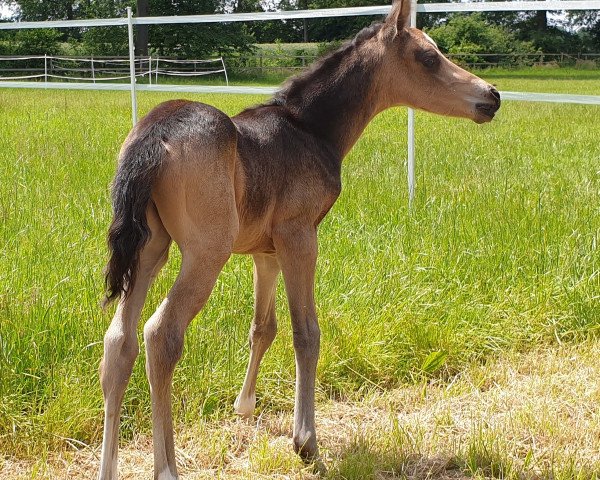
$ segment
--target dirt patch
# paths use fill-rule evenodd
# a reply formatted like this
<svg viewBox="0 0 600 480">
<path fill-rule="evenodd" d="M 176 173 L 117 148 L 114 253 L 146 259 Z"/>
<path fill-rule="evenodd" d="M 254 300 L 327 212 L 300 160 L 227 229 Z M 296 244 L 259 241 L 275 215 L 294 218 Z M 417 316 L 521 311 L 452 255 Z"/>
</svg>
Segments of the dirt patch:
<svg viewBox="0 0 600 480">
<path fill-rule="evenodd" d="M 375 392 L 356 401 L 332 402 L 318 406 L 317 418 L 322 456 L 321 468 L 302 464 L 294 454 L 291 445 L 292 413 L 263 415 L 251 423 L 231 419 L 179 428 L 177 432 L 177 458 L 181 477 L 187 479 L 320 478 L 426 479 L 507 478 L 533 479 L 542 478 L 592 478 L 600 469 L 600 362 L 600 341 L 573 346 L 561 346 L 524 354 L 507 356 L 484 365 L 475 366 L 447 382 L 434 382 L 386 392 Z M 50 478 L 91 479 L 97 476 L 99 446 L 82 448 L 73 444 L 73 449 L 29 462 L 0 458 L 0 478 Z M 150 437 L 139 437 L 121 448 L 119 460 L 121 479 L 152 478 L 152 447 Z"/>
</svg>

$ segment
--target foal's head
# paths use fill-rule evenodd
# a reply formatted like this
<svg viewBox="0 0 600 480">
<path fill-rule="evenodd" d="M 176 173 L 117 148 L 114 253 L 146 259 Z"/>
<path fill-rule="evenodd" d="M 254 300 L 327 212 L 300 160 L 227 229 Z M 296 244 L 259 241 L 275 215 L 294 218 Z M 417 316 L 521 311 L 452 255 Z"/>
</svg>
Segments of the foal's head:
<svg viewBox="0 0 600 480">
<path fill-rule="evenodd" d="M 444 115 L 469 118 L 478 123 L 490 122 L 500 105 L 500 96 L 497 90 L 491 85 L 454 64 L 442 55 L 434 41 L 424 33 L 414 28 L 409 27 L 411 4 L 411 0 L 394 0 L 392 8 L 377 36 L 377 43 L 383 58 L 379 74 L 380 84 L 387 106 L 404 105 Z"/>
</svg>

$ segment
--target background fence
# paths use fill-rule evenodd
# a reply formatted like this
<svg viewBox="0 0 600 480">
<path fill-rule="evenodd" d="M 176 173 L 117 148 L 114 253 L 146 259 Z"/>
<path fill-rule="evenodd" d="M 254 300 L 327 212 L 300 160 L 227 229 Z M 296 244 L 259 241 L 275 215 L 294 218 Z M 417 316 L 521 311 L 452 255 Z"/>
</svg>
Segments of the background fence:
<svg viewBox="0 0 600 480">
<path fill-rule="evenodd" d="M 171 17 L 145 17 L 133 18 L 130 7 L 127 18 L 97 19 L 66 21 L 26 22 L 12 22 L 0 23 L 0 29 L 54 28 L 118 26 L 127 26 L 129 45 L 129 75 L 132 104 L 132 118 L 134 125 L 137 120 L 137 103 L 136 90 L 173 91 L 205 93 L 209 92 L 228 93 L 271 93 L 275 89 L 269 88 L 230 86 L 220 87 L 185 85 L 140 85 L 136 87 L 136 60 L 134 54 L 133 29 L 135 25 L 179 24 L 188 23 L 220 23 L 253 21 L 303 19 L 369 15 L 386 15 L 390 10 L 390 6 L 365 7 L 250 13 L 175 16 Z M 600 0 L 565 0 L 469 2 L 418 4 L 413 0 L 414 7 L 410 25 L 415 26 L 417 13 L 484 12 L 498 11 L 577 10 L 600 10 Z M 600 105 L 600 96 L 582 95 L 526 93 L 520 92 L 501 92 L 503 99 L 531 101 L 545 101 L 561 103 L 574 103 Z M 37 82 L 9 81 L 0 83 L 0 87 L 11 88 L 46 88 L 123 90 L 124 83 Z M 408 133 L 408 179 L 410 200 L 414 195 L 414 111 L 409 108 Z"/>
<path fill-rule="evenodd" d="M 37 80 L 46 82 L 60 80 L 73 81 L 108 82 L 118 80 L 130 80 L 130 57 L 91 57 L 38 55 L 36 56 L 0 56 L 0 81 L 7 80 Z M 222 57 L 211 59 L 178 59 L 154 56 L 138 57 L 133 59 L 136 80 L 146 79 L 147 83 L 151 84 L 167 77 L 174 77 L 195 78 L 210 75 L 220 75 L 227 85 L 229 83 L 224 61 Z"/>
<path fill-rule="evenodd" d="M 469 68 L 508 67 L 519 67 L 542 66 L 546 67 L 559 66 L 580 68 L 585 69 L 600 68 L 600 53 L 583 53 L 574 55 L 565 53 L 553 53 L 549 54 L 541 52 L 535 53 L 511 53 L 507 54 L 487 53 L 463 53 L 445 54 L 446 57 L 459 64 Z M 228 57 L 225 61 L 230 74 L 243 74 L 260 76 L 264 74 L 281 73 L 293 73 L 304 68 L 313 62 L 320 56 L 316 53 L 297 54 L 284 52 L 265 52 L 259 51 L 252 55 L 240 55 Z"/>
<path fill-rule="evenodd" d="M 152 56 L 135 58 L 136 84 L 141 82 L 151 84 L 168 83 L 177 79 L 191 79 L 209 76 L 213 79 L 220 79 L 228 86 L 230 75 L 258 78 L 271 75 L 290 75 L 305 68 L 319 58 L 318 53 L 302 54 L 262 51 L 252 54 L 232 55 L 225 58 L 221 57 L 210 59 L 187 59 Z M 130 79 L 129 57 L 93 57 L 69 56 L 30 55 L 32 56 L 0 56 L 0 81 L 28 80 L 37 81 L 75 81 L 106 82 Z M 573 67 L 577 69 L 600 69 L 600 54 L 596 53 L 569 54 L 565 53 L 539 53 L 511 53 L 507 54 L 487 53 L 463 53 L 445 54 L 453 61 L 468 68 L 514 67 Z"/>
</svg>

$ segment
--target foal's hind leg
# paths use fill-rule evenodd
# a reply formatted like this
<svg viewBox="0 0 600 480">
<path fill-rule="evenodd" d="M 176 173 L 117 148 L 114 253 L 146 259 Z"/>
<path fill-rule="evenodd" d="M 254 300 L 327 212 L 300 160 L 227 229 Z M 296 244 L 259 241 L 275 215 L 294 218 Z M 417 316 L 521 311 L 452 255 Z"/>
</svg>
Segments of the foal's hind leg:
<svg viewBox="0 0 600 480">
<path fill-rule="evenodd" d="M 104 336 L 104 354 L 100 367 L 101 383 L 104 395 L 105 409 L 104 431 L 99 478 L 105 480 L 117 478 L 117 458 L 120 411 L 125 389 L 130 378 L 134 362 L 139 352 L 136 329 L 147 292 L 152 281 L 167 260 L 170 238 L 158 218 L 154 205 L 150 205 L 147 210 L 147 220 L 152 233 L 151 239 L 141 252 L 137 279 L 129 296 L 121 299 L 109 328 Z"/>
<path fill-rule="evenodd" d="M 187 156 L 184 161 L 176 157 L 172 159 L 169 170 L 164 173 L 153 194 L 159 213 L 167 230 L 182 252 L 182 264 L 180 272 L 166 298 L 144 327 L 144 336 L 146 351 L 146 369 L 151 391 L 153 424 L 154 470 L 155 479 L 170 480 L 177 478 L 171 406 L 171 386 L 174 369 L 182 353 L 186 328 L 207 301 L 222 268 L 231 254 L 238 229 L 238 221 L 232 180 L 233 170 L 226 161 L 215 154 L 216 160 L 199 156 Z"/>
<path fill-rule="evenodd" d="M 243 418 L 251 418 L 256 404 L 255 388 L 260 363 L 266 351 L 274 340 L 277 330 L 277 324 L 275 312 L 275 296 L 278 274 L 280 270 L 277 258 L 273 255 L 259 254 L 254 256 L 254 285 L 255 307 L 253 322 L 250 331 L 249 338 L 251 350 L 249 362 L 243 386 L 234 404 L 235 412 Z"/>
<path fill-rule="evenodd" d="M 166 298 L 144 327 L 144 337 L 146 349 L 146 369 L 151 391 L 153 419 L 154 467 L 155 477 L 161 480 L 169 480 L 177 478 L 171 408 L 171 384 L 175 366 L 182 355 L 185 331 L 190 322 L 205 304 L 212 290 L 218 275 L 229 256 L 230 250 L 223 250 L 221 245 L 195 245 L 191 251 L 184 251 L 181 271 L 174 285 Z"/>
</svg>

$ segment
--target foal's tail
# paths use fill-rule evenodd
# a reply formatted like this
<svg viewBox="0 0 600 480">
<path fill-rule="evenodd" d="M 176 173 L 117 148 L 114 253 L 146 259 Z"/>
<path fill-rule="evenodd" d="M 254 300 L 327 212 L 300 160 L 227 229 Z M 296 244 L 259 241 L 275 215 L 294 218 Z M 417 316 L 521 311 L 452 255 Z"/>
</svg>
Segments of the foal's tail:
<svg viewBox="0 0 600 480">
<path fill-rule="evenodd" d="M 151 232 L 147 222 L 146 211 L 151 195 L 153 185 L 159 173 L 166 150 L 159 133 L 151 126 L 142 129 L 138 127 L 130 135 L 120 154 L 117 172 L 112 185 L 113 220 L 108 231 L 108 243 L 110 258 L 105 271 L 106 294 L 103 304 L 105 306 L 123 294 L 127 297 L 135 282 L 141 250 L 150 238 Z"/>
</svg>

